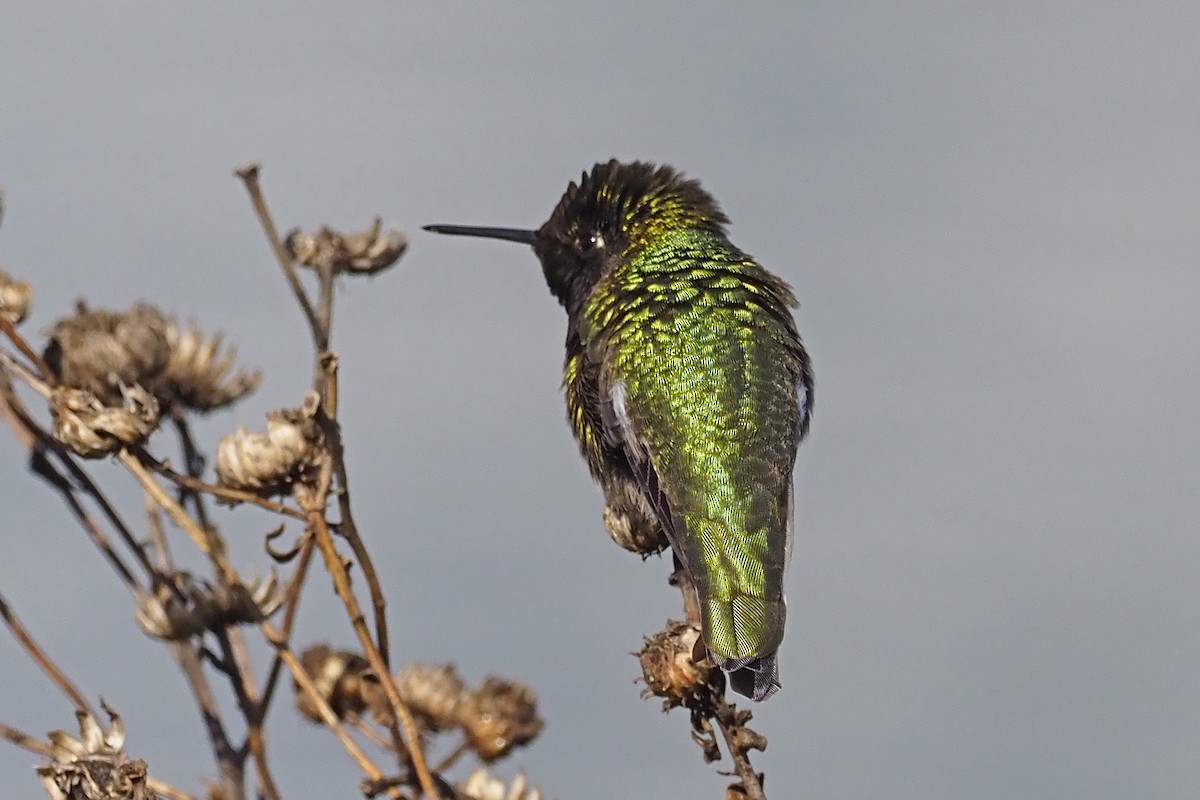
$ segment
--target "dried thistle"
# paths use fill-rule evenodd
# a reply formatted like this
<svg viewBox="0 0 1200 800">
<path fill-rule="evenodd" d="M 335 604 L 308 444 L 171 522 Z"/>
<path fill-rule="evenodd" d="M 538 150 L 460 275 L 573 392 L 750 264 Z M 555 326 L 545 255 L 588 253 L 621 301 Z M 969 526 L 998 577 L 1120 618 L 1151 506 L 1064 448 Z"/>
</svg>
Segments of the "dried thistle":
<svg viewBox="0 0 1200 800">
<path fill-rule="evenodd" d="M 312 680 L 318 692 L 339 720 L 356 719 L 368 708 L 368 696 L 372 691 L 372 687 L 378 687 L 378 682 L 365 657 L 351 651 L 334 650 L 324 643 L 307 648 L 301 655 L 300 661 L 305 671 Z M 293 681 L 296 708 L 305 718 L 317 723 L 323 723 L 321 716 L 311 697 Z"/>
<path fill-rule="evenodd" d="M 636 516 L 606 506 L 603 513 L 604 524 L 612 540 L 626 550 L 640 554 L 644 559 L 664 551 L 669 545 L 661 526 L 654 522 L 649 513 Z"/>
<path fill-rule="evenodd" d="M 180 570 L 172 576 L 172 584 L 159 587 L 153 596 L 142 596 L 134 618 L 145 633 L 154 638 L 172 641 L 186 639 L 206 631 L 239 624 L 255 624 L 272 615 L 283 603 L 285 596 L 274 572 L 260 582 L 252 580 L 249 586 L 240 584 L 214 586 Z"/>
<path fill-rule="evenodd" d="M 520 771 L 507 786 L 503 780 L 491 774 L 485 768 L 478 768 L 470 774 L 465 782 L 458 787 L 458 792 L 467 800 L 543 800 L 540 788 L 528 786 L 526 777 Z"/>
<path fill-rule="evenodd" d="M 90 310 L 81 304 L 73 316 L 55 322 L 43 358 L 63 385 L 90 391 L 106 403 L 113 404 L 120 396 L 120 385 L 137 383 L 153 394 L 164 409 L 176 404 L 202 412 L 225 406 L 252 391 L 258 384 L 259 374 L 240 370 L 231 374 L 235 353 L 231 348 L 221 355 L 221 336 L 206 339 L 193 325 L 184 328 L 150 304 L 140 303 L 125 311 Z"/>
<path fill-rule="evenodd" d="M 119 716 L 110 707 L 101 703 L 112 723 L 107 734 L 90 714 L 80 711 L 76 713 L 80 729 L 79 739 L 60 730 L 49 733 L 51 746 L 51 764 L 35 769 L 51 800 L 149 800 L 156 796 L 146 787 L 147 773 L 145 761 L 127 759 L 122 750 L 124 739 L 123 725 Z"/>
<path fill-rule="evenodd" d="M 514 747 L 527 744 L 539 734 L 544 724 L 537 714 L 536 696 L 532 690 L 521 684 L 490 676 L 479 688 L 468 697 L 460 709 L 459 722 L 475 751 L 484 762 L 491 762 L 509 753 Z"/>
<path fill-rule="evenodd" d="M 222 338 L 220 334 L 207 338 L 191 323 L 185 328 L 172 320 L 166 326 L 165 333 L 169 348 L 169 356 L 159 383 L 162 389 L 160 397 L 164 395 L 188 408 L 201 412 L 205 412 L 226 406 L 254 390 L 260 381 L 261 373 L 257 371 L 238 370 L 231 373 L 237 349 L 231 347 L 221 353 Z"/>
<path fill-rule="evenodd" d="M 123 398 L 121 405 L 116 407 L 108 406 L 90 391 L 58 386 L 50 395 L 49 406 L 53 421 L 53 436 L 80 456 L 88 458 L 98 458 L 144 440 L 156 428 L 159 417 L 159 406 L 156 399 L 139 386 L 120 387 Z"/>
<path fill-rule="evenodd" d="M 167 318 L 153 305 L 140 303 L 123 312 L 112 312 L 102 309 L 90 310 L 81 303 L 75 315 L 61 319 L 52 327 L 50 340 L 42 356 L 62 384 L 91 392 L 107 405 L 116 405 L 121 399 L 120 385 L 138 384 L 144 387 L 153 387 L 169 357 L 169 343 L 166 336 Z"/>
<path fill-rule="evenodd" d="M 17 325 L 26 318 L 31 304 L 33 292 L 31 287 L 26 281 L 17 281 L 6 272 L 0 268 L 0 318 L 4 318 L 13 325 Z"/>
<path fill-rule="evenodd" d="M 265 496 L 289 491 L 292 484 L 309 478 L 325 453 L 323 439 L 316 417 L 320 401 L 317 393 L 309 392 L 300 408 L 276 410 L 267 414 L 267 433 L 250 433 L 243 428 L 221 439 L 217 447 L 216 470 L 220 483 L 226 486 L 253 491 Z"/>
<path fill-rule="evenodd" d="M 344 234 L 326 226 L 311 234 L 294 229 L 287 234 L 284 244 L 290 256 L 299 263 L 317 270 L 329 270 L 335 273 L 373 275 L 393 265 L 407 249 L 408 239 L 396 230 L 382 231 L 381 218 L 376 217 L 369 228 L 361 232 Z"/>
<path fill-rule="evenodd" d="M 643 649 L 635 654 L 639 659 L 647 688 L 643 692 L 643 697 L 656 696 L 664 698 L 664 710 L 679 706 L 695 707 L 705 699 L 713 696 L 714 687 L 720 686 L 722 677 L 719 669 L 705 660 L 697 662 L 694 657 L 700 637 L 699 626 L 691 622 L 669 621 L 666 628 L 654 636 L 645 640 Z"/>
<path fill-rule="evenodd" d="M 396 675 L 396 687 L 401 697 L 420 725 L 430 731 L 441 731 L 454 727 L 458 722 L 462 706 L 469 700 L 470 694 L 452 664 L 438 665 L 414 663 L 403 667 Z"/>
</svg>

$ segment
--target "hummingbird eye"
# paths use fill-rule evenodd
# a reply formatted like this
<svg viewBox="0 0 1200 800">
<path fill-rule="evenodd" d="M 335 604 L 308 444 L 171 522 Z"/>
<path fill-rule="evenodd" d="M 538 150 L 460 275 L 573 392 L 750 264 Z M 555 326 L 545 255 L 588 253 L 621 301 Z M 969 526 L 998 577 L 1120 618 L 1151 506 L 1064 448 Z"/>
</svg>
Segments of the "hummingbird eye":
<svg viewBox="0 0 1200 800">
<path fill-rule="evenodd" d="M 603 236 L 598 231 L 589 231 L 581 235 L 578 240 L 578 249 L 583 253 L 588 253 L 598 249 L 602 249 L 605 245 Z"/>
</svg>

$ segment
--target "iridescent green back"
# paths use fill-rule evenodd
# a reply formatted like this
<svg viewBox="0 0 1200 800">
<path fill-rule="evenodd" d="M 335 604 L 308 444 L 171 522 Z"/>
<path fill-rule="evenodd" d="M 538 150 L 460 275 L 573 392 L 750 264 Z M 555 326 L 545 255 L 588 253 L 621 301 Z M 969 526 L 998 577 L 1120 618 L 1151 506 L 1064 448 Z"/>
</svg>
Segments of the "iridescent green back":
<svg viewBox="0 0 1200 800">
<path fill-rule="evenodd" d="M 658 230 L 637 245 L 635 254 L 599 281 L 583 309 L 580 332 L 592 358 L 600 363 L 602 403 L 616 402 L 614 433 L 649 460 L 670 510 L 669 536 L 700 591 L 705 643 L 716 656 L 736 660 L 771 655 L 783 637 L 782 581 L 788 546 L 792 468 L 806 410 L 798 393 L 807 364 L 788 308 L 795 303 L 786 285 L 730 245 L 720 232 L 705 228 Z"/>
</svg>

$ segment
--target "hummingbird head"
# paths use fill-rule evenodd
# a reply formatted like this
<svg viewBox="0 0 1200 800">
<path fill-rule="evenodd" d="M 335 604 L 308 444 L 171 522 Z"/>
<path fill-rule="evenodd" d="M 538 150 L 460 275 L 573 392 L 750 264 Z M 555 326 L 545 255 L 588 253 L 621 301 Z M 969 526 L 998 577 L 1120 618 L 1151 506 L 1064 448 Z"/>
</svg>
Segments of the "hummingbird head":
<svg viewBox="0 0 1200 800">
<path fill-rule="evenodd" d="M 708 229 L 723 236 L 728 219 L 711 196 L 694 180 L 690 180 L 671 167 L 640 162 L 622 163 L 612 159 L 583 174 L 578 184 L 571 182 L 548 220 L 537 230 L 432 225 L 424 228 L 435 232 L 503 239 L 530 244 L 540 260 L 549 289 L 570 313 L 579 308 L 599 280 L 618 264 L 669 232 L 685 229 Z"/>
</svg>

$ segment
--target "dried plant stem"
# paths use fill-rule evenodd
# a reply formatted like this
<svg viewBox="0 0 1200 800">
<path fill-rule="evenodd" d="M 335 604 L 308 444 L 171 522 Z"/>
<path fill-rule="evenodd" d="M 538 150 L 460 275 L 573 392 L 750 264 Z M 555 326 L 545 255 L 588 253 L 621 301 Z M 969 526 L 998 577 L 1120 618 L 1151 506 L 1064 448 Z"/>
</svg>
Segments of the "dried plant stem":
<svg viewBox="0 0 1200 800">
<path fill-rule="evenodd" d="M 311 329 L 318 330 L 319 321 L 310 299 L 300 280 L 295 266 L 284 248 L 264 197 L 259 180 L 261 165 L 253 163 L 234 171 L 236 175 L 242 180 L 251 199 L 251 203 L 287 281 Z"/>
<path fill-rule="evenodd" d="M 197 646 L 189 641 L 168 643 L 172 652 L 197 702 L 216 762 L 223 792 L 227 797 L 243 800 L 245 796 L 245 757 L 231 744 L 210 686 L 202 668 L 202 660 Z M 146 490 L 145 497 L 150 544 L 160 569 L 165 574 L 170 574 L 175 569 L 159 511 L 160 505 L 150 492 Z"/>
<path fill-rule="evenodd" d="M 4 597 L 0 594 L 0 615 L 11 632 L 33 660 L 74 705 L 78 709 L 98 718 L 99 717 L 80 691 L 45 653 L 16 616 Z"/>
<path fill-rule="evenodd" d="M 321 269 L 319 279 L 319 313 L 315 310 L 300 280 L 294 263 L 283 245 L 263 193 L 259 179 L 260 165 L 255 163 L 237 170 L 236 175 L 242 179 L 268 242 L 308 322 L 316 354 L 315 388 L 320 392 L 326 421 L 325 432 L 333 457 L 339 490 L 338 497 L 340 520 L 339 531 L 348 541 L 362 569 L 371 594 L 376 632 L 376 643 L 386 665 L 391 659 L 385 610 L 386 602 L 369 554 L 358 534 L 350 508 L 348 484 L 337 418 L 338 411 L 337 358 L 330 350 L 335 276 L 330 269 Z"/>
<path fill-rule="evenodd" d="M 353 628 L 357 634 L 367 660 L 378 679 L 393 712 L 403 728 L 407 744 L 407 751 L 423 792 L 429 800 L 437 800 L 439 795 L 420 746 L 419 730 L 408 709 L 400 696 L 388 669 L 366 626 L 365 619 L 351 588 L 348 574 L 344 563 L 336 550 L 331 533 L 319 508 L 313 508 L 309 510 L 311 524 L 328 570 L 334 581 L 335 590 L 345 606 Z M 397 752 L 403 752 L 403 742 L 397 742 Z"/>
<path fill-rule="evenodd" d="M 181 474 L 171 469 L 167 463 L 156 460 L 147 452 L 140 447 L 132 450 L 138 459 L 148 468 L 182 488 L 194 493 L 208 494 L 225 501 L 233 503 L 248 503 L 278 514 L 300 520 L 307 519 L 303 513 L 286 505 L 263 498 L 248 491 L 207 483 L 197 477 Z"/>
<path fill-rule="evenodd" d="M 378 780 L 384 777 L 384 773 L 370 758 L 350 735 L 314 684 L 311 678 L 289 647 L 283 634 L 268 622 L 263 621 L 260 625 L 267 639 L 275 648 L 282 661 L 289 670 L 300 689 L 312 703 L 322 720 L 369 779 Z"/>
<path fill-rule="evenodd" d="M 41 357 L 27 342 L 7 319 L 0 317 L 0 332 L 4 333 L 17 348 L 38 370 L 45 382 L 51 384 L 55 384 L 55 376 Z"/>
<path fill-rule="evenodd" d="M 297 565 L 285 594 L 284 615 L 279 633 L 285 643 L 290 642 L 290 637 L 299 606 L 299 599 L 311 562 L 316 539 L 310 534 L 306 534 L 299 550 Z M 266 681 L 256 718 L 260 725 L 265 718 L 276 688 L 283 663 L 282 654 L 277 650 Z"/>
</svg>

